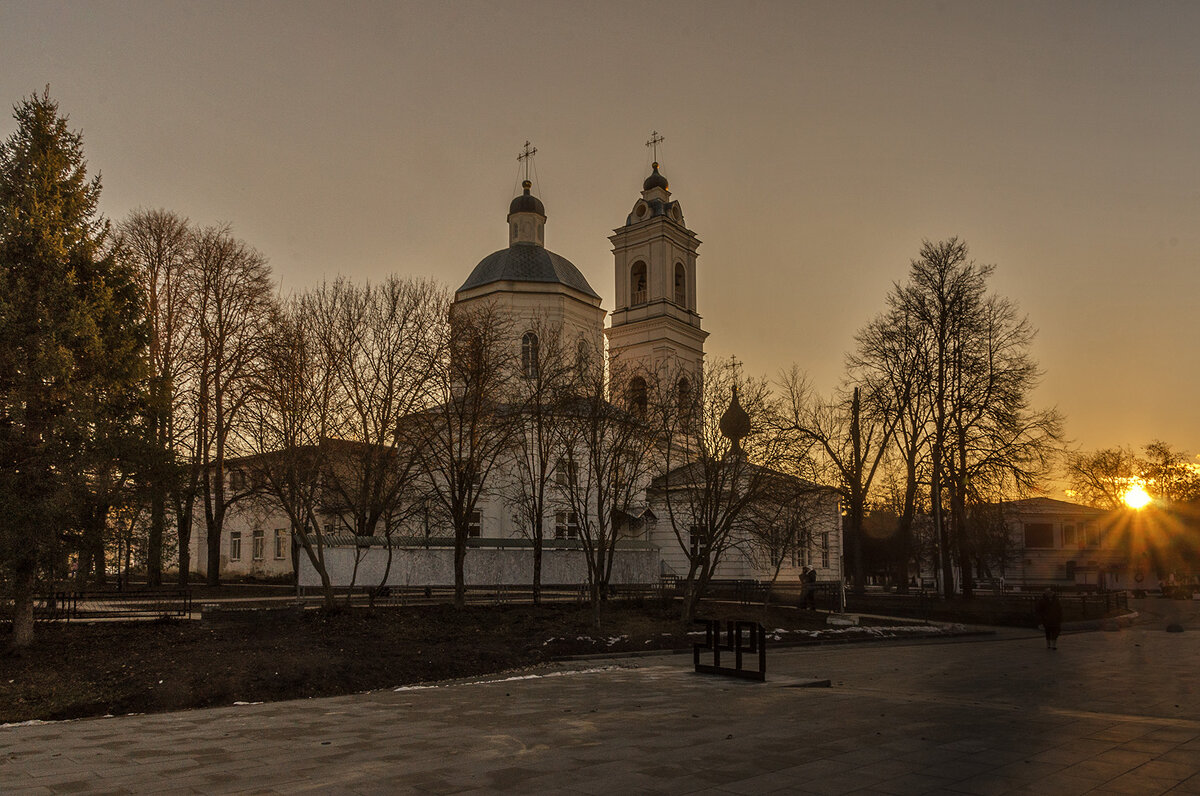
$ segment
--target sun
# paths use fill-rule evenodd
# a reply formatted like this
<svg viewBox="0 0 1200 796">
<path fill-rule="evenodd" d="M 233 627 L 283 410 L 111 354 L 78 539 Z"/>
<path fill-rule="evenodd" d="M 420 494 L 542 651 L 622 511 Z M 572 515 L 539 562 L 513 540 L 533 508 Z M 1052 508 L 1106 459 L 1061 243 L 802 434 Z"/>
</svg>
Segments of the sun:
<svg viewBox="0 0 1200 796">
<path fill-rule="evenodd" d="M 1137 484 L 1130 487 L 1123 495 L 1123 499 L 1127 506 L 1136 510 L 1142 509 L 1151 502 L 1151 496 L 1147 493 L 1142 485 Z"/>
</svg>

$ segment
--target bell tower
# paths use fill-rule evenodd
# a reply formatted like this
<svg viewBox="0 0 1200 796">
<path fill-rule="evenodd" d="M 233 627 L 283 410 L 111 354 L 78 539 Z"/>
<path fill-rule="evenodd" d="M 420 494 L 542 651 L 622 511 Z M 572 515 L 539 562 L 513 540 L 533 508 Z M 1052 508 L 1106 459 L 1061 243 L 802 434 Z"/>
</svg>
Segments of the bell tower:
<svg viewBox="0 0 1200 796">
<path fill-rule="evenodd" d="M 655 377 L 688 378 L 694 386 L 702 375 L 703 345 L 708 333 L 701 328 L 701 318 L 696 311 L 696 263 L 699 238 L 686 227 L 679 202 L 671 200 L 668 181 L 660 172 L 657 160 L 623 227 L 617 228 L 609 239 L 613 245 L 616 296 L 607 335 L 611 363 L 624 372 L 638 371 Z M 655 145 L 662 140 L 655 132 L 648 145 Z"/>
</svg>

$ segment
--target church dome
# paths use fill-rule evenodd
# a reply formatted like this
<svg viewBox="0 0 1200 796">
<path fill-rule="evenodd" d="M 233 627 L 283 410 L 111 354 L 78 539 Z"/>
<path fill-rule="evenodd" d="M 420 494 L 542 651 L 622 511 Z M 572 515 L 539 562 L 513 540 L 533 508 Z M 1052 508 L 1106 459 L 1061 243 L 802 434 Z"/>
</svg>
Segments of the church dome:
<svg viewBox="0 0 1200 796">
<path fill-rule="evenodd" d="M 545 211 L 543 203 L 536 197 L 531 194 L 532 183 L 526 179 L 522 184 L 523 190 L 523 194 L 515 197 L 510 204 L 509 213 L 511 215 L 517 213 L 530 212 L 545 216 Z"/>
<path fill-rule="evenodd" d="M 651 175 L 647 177 L 643 184 L 643 191 L 648 191 L 656 187 L 664 190 L 668 190 L 668 180 L 658 171 L 659 164 L 655 161 L 652 165 L 653 171 Z"/>
<path fill-rule="evenodd" d="M 565 258 L 533 243 L 517 242 L 484 258 L 475 268 L 458 291 L 462 291 L 501 281 L 556 283 L 570 287 L 598 300 L 600 296 L 593 290 L 578 268 Z M 514 201 L 514 206 L 521 197 Z"/>
</svg>

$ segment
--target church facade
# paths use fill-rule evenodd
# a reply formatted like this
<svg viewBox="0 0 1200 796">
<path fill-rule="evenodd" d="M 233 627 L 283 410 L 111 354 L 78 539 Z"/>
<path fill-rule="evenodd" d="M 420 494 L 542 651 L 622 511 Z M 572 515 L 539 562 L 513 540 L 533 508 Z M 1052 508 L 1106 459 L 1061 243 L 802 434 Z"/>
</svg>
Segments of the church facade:
<svg viewBox="0 0 1200 796">
<path fill-rule="evenodd" d="M 688 395 L 699 388 L 703 375 L 706 333 L 699 313 L 698 236 L 686 226 L 682 208 L 656 162 L 621 226 L 611 233 L 615 291 L 611 314 L 605 309 L 600 295 L 570 260 L 546 248 L 546 210 L 527 179 L 506 214 L 508 246 L 482 258 L 455 292 L 451 312 L 452 328 L 455 314 L 484 308 L 500 320 L 524 376 L 537 364 L 540 349 L 549 333 L 579 357 L 607 357 L 609 378 L 628 382 L 611 386 L 611 395 L 624 395 L 635 405 L 646 400 L 649 378 L 668 373 L 675 395 Z M 532 546 L 527 522 L 508 499 L 515 470 L 500 463 L 491 474 L 472 520 L 466 564 L 468 585 L 529 584 Z M 647 583 L 687 574 L 689 553 L 696 547 L 695 532 L 677 533 L 666 519 L 665 490 L 648 476 L 632 511 L 623 518 L 616 549 L 612 583 Z M 452 550 L 446 548 L 449 532 L 426 529 L 424 545 L 387 552 L 368 541 L 334 531 L 324 559 L 335 583 L 346 585 L 353 571 L 357 584 L 379 583 L 385 572 L 390 585 L 446 585 L 453 582 Z M 278 574 L 292 571 L 294 548 L 285 557 L 279 529 L 286 524 L 257 510 L 231 515 L 229 526 L 238 538 L 223 543 L 222 568 L 227 575 Z M 821 580 L 841 580 L 841 519 L 837 496 L 827 489 L 812 510 L 818 513 L 806 544 L 791 552 L 778 570 L 780 581 L 796 581 L 802 564 L 815 567 Z M 578 517 L 551 500 L 544 518 L 544 584 L 572 585 L 586 581 L 586 568 L 580 548 Z M 770 579 L 776 566 L 766 566 L 748 542 L 728 548 L 714 576 L 720 579 Z M 320 583 L 302 551 L 295 562 L 301 586 Z M 199 554 L 203 549 L 203 527 L 193 537 Z M 567 473 L 555 472 L 559 484 Z"/>
</svg>

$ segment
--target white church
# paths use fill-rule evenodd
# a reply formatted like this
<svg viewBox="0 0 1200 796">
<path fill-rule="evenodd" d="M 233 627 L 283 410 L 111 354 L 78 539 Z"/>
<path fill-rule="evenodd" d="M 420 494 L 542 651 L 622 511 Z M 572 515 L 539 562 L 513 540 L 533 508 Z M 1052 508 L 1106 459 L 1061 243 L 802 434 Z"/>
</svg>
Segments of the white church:
<svg viewBox="0 0 1200 796">
<path fill-rule="evenodd" d="M 655 162 L 623 224 L 610 237 L 614 259 L 614 309 L 606 312 L 600 295 L 568 259 L 545 248 L 546 211 L 527 178 L 507 210 L 508 246 L 481 259 L 454 294 L 454 310 L 485 305 L 510 323 L 513 350 L 537 356 L 537 330 L 557 325 L 562 340 L 570 340 L 643 373 L 673 372 L 682 393 L 698 384 L 703 372 L 705 332 L 698 311 L 697 234 L 687 227 L 679 201 L 672 199 L 668 181 Z M 344 586 L 353 578 L 358 585 L 438 586 L 454 584 L 453 551 L 446 534 L 431 534 L 444 544 L 426 543 L 387 550 L 334 529 L 324 556 L 333 583 Z M 504 469 L 491 476 L 472 522 L 465 576 L 467 586 L 526 585 L 531 582 L 532 542 L 504 495 Z M 221 557 L 223 577 L 280 576 L 294 572 L 286 520 L 260 507 L 235 508 L 227 517 Z M 642 518 L 629 524 L 617 544 L 611 584 L 645 584 L 688 574 L 688 553 L 649 495 Z M 780 582 L 797 581 L 802 565 L 814 566 L 821 581 L 842 579 L 841 517 L 837 496 L 830 489 L 819 502 L 810 543 L 790 554 L 779 574 Z M 587 581 L 575 518 L 569 512 L 555 511 L 546 520 L 542 584 L 573 586 Z M 719 579 L 764 580 L 772 576 L 749 550 L 735 545 L 724 557 L 714 576 Z M 321 581 L 301 550 L 297 567 L 299 586 L 317 586 Z M 204 564 L 204 530 L 202 522 L 193 535 L 194 561 Z M 631 395 L 646 394 L 636 376 L 627 391 Z"/>
</svg>

